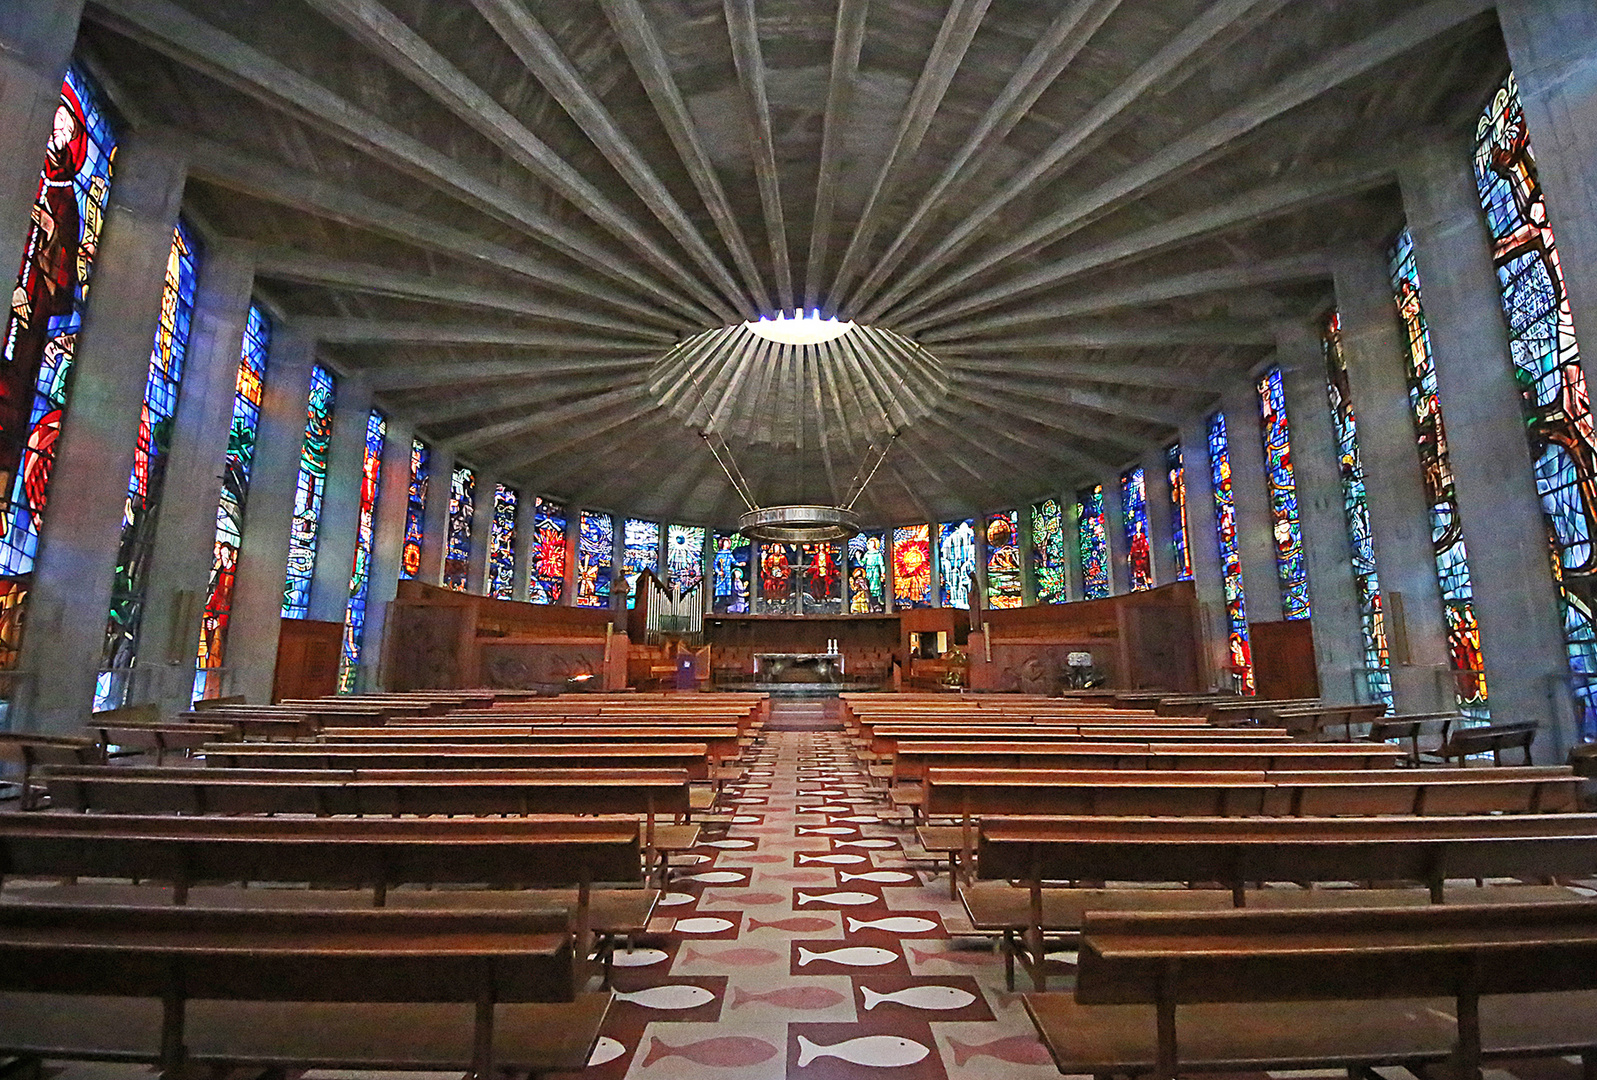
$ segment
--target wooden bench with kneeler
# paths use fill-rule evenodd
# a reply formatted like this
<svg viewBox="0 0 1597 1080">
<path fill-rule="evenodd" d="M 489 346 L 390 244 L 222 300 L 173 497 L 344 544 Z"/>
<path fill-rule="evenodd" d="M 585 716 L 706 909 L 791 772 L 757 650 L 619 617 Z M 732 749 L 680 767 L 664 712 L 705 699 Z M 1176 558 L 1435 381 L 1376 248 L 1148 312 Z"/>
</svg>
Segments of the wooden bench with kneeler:
<svg viewBox="0 0 1597 1080">
<path fill-rule="evenodd" d="M 15 782 L 20 788 L 19 804 L 23 810 L 37 806 L 46 788 L 40 779 L 40 771 L 44 766 L 90 764 L 102 760 L 101 748 L 93 739 L 69 736 L 58 736 L 0 732 L 0 765 L 15 769 Z"/>
<path fill-rule="evenodd" d="M 708 748 L 703 742 L 659 742 L 643 743 L 588 743 L 572 742 L 502 746 L 435 744 L 362 746 L 334 744 L 260 744 L 216 743 L 204 747 L 205 760 L 229 766 L 279 769 L 316 768 L 373 770 L 418 769 L 441 770 L 480 769 L 589 768 L 639 769 L 650 768 L 684 769 L 692 779 L 709 779 Z"/>
<path fill-rule="evenodd" d="M 498 1067 L 542 1072 L 581 1068 L 598 1035 L 610 994 L 578 994 L 564 912 L 246 911 L 216 909 L 36 906 L 0 904 L 0 1051 L 36 1058 L 81 1058 L 155 1062 L 171 1077 L 185 1064 L 467 1070 L 484 1080 Z"/>
<path fill-rule="evenodd" d="M 1086 742 L 1037 742 L 900 740 L 895 759 L 895 781 L 920 779 L 928 768 L 1000 768 L 1217 770 L 1328 769 L 1370 769 L 1395 767 L 1399 752 L 1392 748 L 1360 744 L 1270 744 L 1259 746 L 1202 743 L 1174 744 Z"/>
<path fill-rule="evenodd" d="M 1264 1070 L 1332 1066 L 1423 1065 L 1447 1061 L 1456 1080 L 1477 1080 L 1483 1057 L 1581 1054 L 1587 1077 L 1597 1071 L 1597 902 L 1274 912 L 1155 914 L 1090 913 L 1084 925 L 1075 994 L 1027 994 L 1025 1004 L 1061 1072 L 1176 1077 L 1181 1070 Z"/>
</svg>

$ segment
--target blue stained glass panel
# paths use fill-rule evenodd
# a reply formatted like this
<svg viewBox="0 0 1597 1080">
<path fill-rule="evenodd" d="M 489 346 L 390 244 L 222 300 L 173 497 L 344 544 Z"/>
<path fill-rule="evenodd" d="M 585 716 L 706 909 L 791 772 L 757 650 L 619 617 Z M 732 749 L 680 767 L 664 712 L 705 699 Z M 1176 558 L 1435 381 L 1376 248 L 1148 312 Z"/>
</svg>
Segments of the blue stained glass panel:
<svg viewBox="0 0 1597 1080">
<path fill-rule="evenodd" d="M 541 497 L 534 497 L 534 531 L 529 584 L 529 599 L 534 603 L 550 605 L 559 604 L 563 595 L 567 560 L 566 536 L 568 520 L 565 506 L 561 503 Z"/>
<path fill-rule="evenodd" d="M 1188 535 L 1185 478 L 1183 455 L 1181 445 L 1178 441 L 1165 448 L 1165 463 L 1172 505 L 1172 546 L 1177 580 L 1192 580 L 1193 576 L 1190 544 Z"/>
<path fill-rule="evenodd" d="M 307 618 L 311 587 L 316 561 L 318 529 L 325 484 L 335 393 L 335 379 L 329 371 L 318 364 L 313 367 L 307 410 L 307 423 L 302 448 L 290 534 L 290 544 L 282 616 L 288 618 Z"/>
<path fill-rule="evenodd" d="M 1146 495 L 1146 481 L 1144 469 L 1139 466 L 1123 474 L 1121 478 L 1122 511 L 1127 544 L 1128 580 L 1132 591 L 1143 591 L 1153 587 L 1153 579 Z"/>
<path fill-rule="evenodd" d="M 609 607 L 614 556 L 614 518 L 608 514 L 585 510 L 580 512 L 575 585 L 575 606 L 590 608 L 604 608 Z"/>
<path fill-rule="evenodd" d="M 447 526 L 448 530 L 443 573 L 443 586 L 458 591 L 466 591 L 468 587 L 473 538 L 472 527 L 475 510 L 475 474 L 469 467 L 457 465 L 452 471 Z"/>
<path fill-rule="evenodd" d="M 680 525 L 669 525 L 667 531 L 667 573 L 669 586 L 680 594 L 702 581 L 707 532 L 703 527 Z"/>
<path fill-rule="evenodd" d="M 712 562 L 713 611 L 723 614 L 750 614 L 751 558 L 751 542 L 741 534 L 716 532 L 713 539 L 714 548 Z"/>
<path fill-rule="evenodd" d="M 976 569 L 976 539 L 974 519 L 938 524 L 938 545 L 940 596 L 940 607 L 969 608 L 972 577 Z"/>
<path fill-rule="evenodd" d="M 850 539 L 847 546 L 847 557 L 849 581 L 849 612 L 854 615 L 885 612 L 888 550 L 886 535 L 881 532 L 863 532 Z"/>
<path fill-rule="evenodd" d="M 516 525 L 518 498 L 517 490 L 496 483 L 488 553 L 486 595 L 497 599 L 514 600 L 515 553 L 517 540 Z"/>
<path fill-rule="evenodd" d="M 357 687 L 370 585 L 371 563 L 375 531 L 375 515 L 380 487 L 381 460 L 386 436 L 386 417 L 376 409 L 369 411 L 364 444 L 359 513 L 341 653 L 338 685 L 340 693 L 352 693 Z"/>
<path fill-rule="evenodd" d="M 1278 367 L 1271 367 L 1257 385 L 1261 411 L 1261 430 L 1265 453 L 1266 477 L 1270 500 L 1272 527 L 1284 617 L 1288 619 L 1309 619 L 1311 610 L 1290 444 L 1290 428 L 1285 407 L 1282 377 Z"/>
<path fill-rule="evenodd" d="M 1079 532 L 1078 541 L 1082 571 L 1084 598 L 1089 600 L 1105 598 L 1111 596 L 1111 581 L 1103 489 L 1100 485 L 1078 493 Z"/>
<path fill-rule="evenodd" d="M 1058 499 L 1049 498 L 1031 506 L 1032 556 L 1036 601 L 1042 604 L 1062 603 L 1068 599 L 1068 550 L 1066 540 L 1062 506 Z"/>
<path fill-rule="evenodd" d="M 1207 433 L 1224 595 L 1229 631 L 1229 652 L 1233 679 L 1242 693 L 1253 694 L 1255 687 L 1239 552 L 1236 537 L 1235 509 L 1228 452 L 1227 426 L 1224 414 L 1217 412 L 1209 418 Z"/>
<path fill-rule="evenodd" d="M 401 579 L 414 579 L 419 574 L 424 540 L 426 503 L 430 476 L 430 450 L 420 439 L 413 439 L 411 453 L 409 486 L 408 490 L 405 533 L 402 547 L 400 574 Z"/>
<path fill-rule="evenodd" d="M 660 524 L 653 522 L 630 518 L 625 520 L 623 528 L 623 568 L 627 593 L 627 606 L 630 610 L 635 604 L 634 591 L 639 574 L 646 569 L 658 574 L 659 564 Z"/>
<path fill-rule="evenodd" d="M 989 608 L 1003 609 L 1020 608 L 1023 602 L 1018 511 L 1006 511 L 986 517 L 985 534 L 987 558 L 987 604 Z"/>
</svg>

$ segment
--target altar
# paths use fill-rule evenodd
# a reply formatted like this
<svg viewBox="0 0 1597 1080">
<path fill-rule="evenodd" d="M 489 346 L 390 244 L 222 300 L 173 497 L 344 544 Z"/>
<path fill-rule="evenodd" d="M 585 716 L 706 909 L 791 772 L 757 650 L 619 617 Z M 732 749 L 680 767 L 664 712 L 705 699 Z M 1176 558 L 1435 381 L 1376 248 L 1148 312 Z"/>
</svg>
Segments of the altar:
<svg viewBox="0 0 1597 1080">
<path fill-rule="evenodd" d="M 840 681 L 845 667 L 843 655 L 837 652 L 811 653 L 763 652 L 753 654 L 754 669 L 757 681 L 777 683 L 784 682 L 815 682 L 830 683 Z"/>
</svg>

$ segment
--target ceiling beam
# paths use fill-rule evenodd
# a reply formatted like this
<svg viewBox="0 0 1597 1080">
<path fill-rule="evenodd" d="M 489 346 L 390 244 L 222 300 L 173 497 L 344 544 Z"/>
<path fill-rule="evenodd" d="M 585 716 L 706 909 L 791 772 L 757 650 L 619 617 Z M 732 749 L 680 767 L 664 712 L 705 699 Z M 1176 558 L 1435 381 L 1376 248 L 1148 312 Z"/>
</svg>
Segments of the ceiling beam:
<svg viewBox="0 0 1597 1080">
<path fill-rule="evenodd" d="M 479 427 L 472 431 L 455 437 L 451 440 L 454 446 L 465 452 L 493 443 L 511 439 L 540 429 L 551 430 L 569 420 L 599 409 L 641 400 L 649 396 L 647 385 L 631 384 L 605 393 L 584 397 L 577 401 L 546 409 L 533 409 L 520 416 Z"/>
<path fill-rule="evenodd" d="M 1072 410 L 1059 410 L 1052 402 L 1048 408 L 1039 407 L 1035 398 L 1013 393 L 1005 388 L 984 387 L 963 382 L 951 390 L 950 398 L 963 399 L 983 407 L 998 410 L 1001 415 L 1017 415 L 1042 427 L 1063 432 L 1073 438 L 1086 439 L 1124 448 L 1132 454 L 1147 448 L 1147 437 L 1141 433 L 1129 433 L 1112 418 L 1089 419 Z M 1104 458 L 1101 468 L 1111 468 L 1114 463 Z M 1082 452 L 1090 455 L 1090 451 L 1082 447 Z"/>
<path fill-rule="evenodd" d="M 777 298 L 782 311 L 792 310 L 795 305 L 795 293 L 784 211 L 781 196 L 769 102 L 765 81 L 765 66 L 758 35 L 758 25 L 753 0 L 723 0 L 734 64 L 746 102 L 750 129 L 749 143 L 776 280 Z"/>
<path fill-rule="evenodd" d="M 869 0 L 838 0 L 829 83 L 823 118 L 822 142 L 806 272 L 804 308 L 816 307 L 823 286 L 822 279 L 835 211 L 837 186 L 842 163 L 847 126 L 857 77 Z"/>
<path fill-rule="evenodd" d="M 637 422 L 651 413 L 664 410 L 651 398 L 634 405 L 623 412 L 600 419 L 579 420 L 575 417 L 565 425 L 558 441 L 546 443 L 538 449 L 518 457 L 506 455 L 499 466 L 508 473 L 524 474 L 537 463 L 570 451 L 588 440 L 606 435 L 624 425 Z M 613 404 L 606 404 L 588 409 L 590 413 L 602 414 L 613 410 Z"/>
<path fill-rule="evenodd" d="M 653 356 L 637 356 L 646 347 L 637 343 L 541 330 L 468 323 L 415 322 L 341 317 L 310 317 L 297 320 L 297 324 L 309 325 L 318 340 L 335 343 L 362 344 L 416 343 L 458 345 L 497 345 L 545 349 L 563 352 L 620 353 L 635 355 L 639 364 L 652 363 Z"/>
<path fill-rule="evenodd" d="M 1055 380 L 1040 385 L 1011 377 L 1001 384 L 1003 391 L 1015 396 L 1027 397 L 1069 407 L 1085 408 L 1115 416 L 1175 429 L 1189 418 L 1190 410 L 1163 407 L 1155 404 L 1129 400 L 1115 394 L 1069 386 Z M 971 385 L 968 376 L 956 376 L 956 382 L 963 386 Z M 998 386 L 989 380 L 981 380 L 981 385 L 997 390 Z"/>
<path fill-rule="evenodd" d="M 636 360 L 611 360 L 596 359 L 576 362 L 532 363 L 524 360 L 440 361 L 435 360 L 398 364 L 367 365 L 360 370 L 376 392 L 391 392 L 445 386 L 454 387 L 471 383 L 514 377 L 545 378 L 568 374 L 583 374 L 599 370 L 611 370 L 619 373 L 637 369 L 646 365 Z"/>
<path fill-rule="evenodd" d="M 1081 362 L 1052 359 L 1044 360 L 949 361 L 950 371 L 1002 375 L 1030 375 L 1040 377 L 1075 377 L 1124 385 L 1192 391 L 1196 393 L 1219 394 L 1238 372 L 1226 366 L 1208 366 L 1201 372 L 1189 372 L 1161 365 L 1117 363 L 1113 361 Z"/>
<path fill-rule="evenodd" d="M 946 364 L 955 358 L 994 354 L 1006 356 L 1019 352 L 1065 350 L 1112 350 L 1134 348 L 1154 348 L 1176 345 L 1274 345 L 1274 337 L 1268 322 L 1237 319 L 1196 320 L 1170 323 L 1133 321 L 1114 324 L 1098 324 L 1015 337 L 988 336 L 940 343 L 935 355 Z"/>
</svg>

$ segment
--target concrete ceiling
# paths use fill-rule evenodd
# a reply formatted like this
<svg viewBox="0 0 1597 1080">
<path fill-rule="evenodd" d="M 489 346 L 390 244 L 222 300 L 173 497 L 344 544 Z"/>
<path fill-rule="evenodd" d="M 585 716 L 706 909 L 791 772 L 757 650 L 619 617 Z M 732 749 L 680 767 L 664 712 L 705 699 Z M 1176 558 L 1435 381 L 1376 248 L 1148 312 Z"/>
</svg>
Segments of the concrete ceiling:
<svg viewBox="0 0 1597 1080">
<path fill-rule="evenodd" d="M 90 0 L 83 50 L 119 109 L 137 124 L 170 124 L 194 137 L 187 206 L 208 232 L 256 244 L 261 288 L 284 314 L 314 327 L 331 364 L 369 379 L 384 406 L 503 482 L 617 512 L 726 526 L 743 507 L 695 429 L 712 415 L 761 503 L 840 498 L 885 410 L 901 435 L 858 507 L 869 523 L 938 519 L 1001 508 L 1100 479 L 1161 442 L 1271 353 L 1276 320 L 1308 317 L 1329 304 L 1328 253 L 1384 239 L 1402 222 L 1391 172 L 1406 141 L 1464 130 L 1507 65 L 1490 3 L 1473 0 Z M 708 335 L 726 349 L 695 354 L 694 336 L 792 307 L 817 308 L 911 340 L 922 349 L 813 349 L 774 359 L 738 334 Z"/>
</svg>

